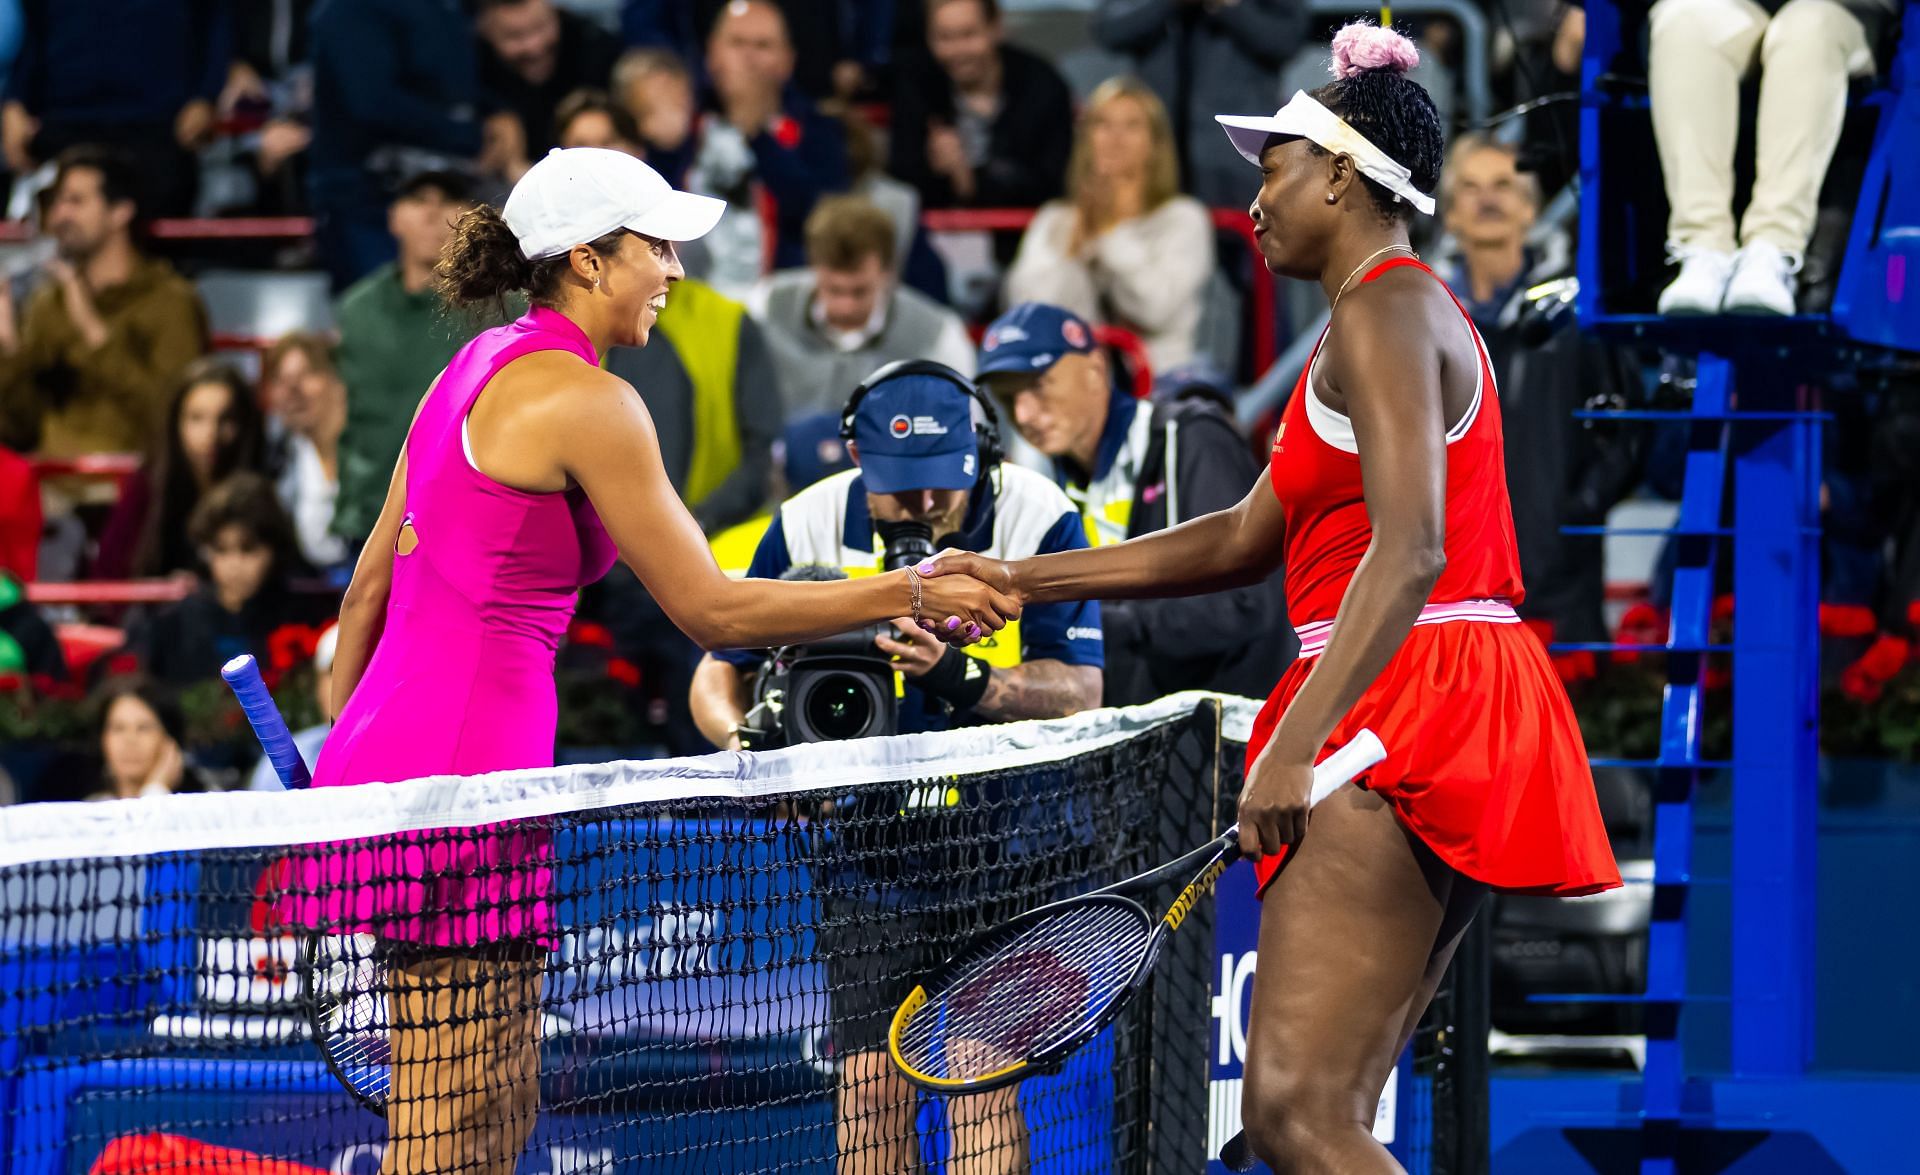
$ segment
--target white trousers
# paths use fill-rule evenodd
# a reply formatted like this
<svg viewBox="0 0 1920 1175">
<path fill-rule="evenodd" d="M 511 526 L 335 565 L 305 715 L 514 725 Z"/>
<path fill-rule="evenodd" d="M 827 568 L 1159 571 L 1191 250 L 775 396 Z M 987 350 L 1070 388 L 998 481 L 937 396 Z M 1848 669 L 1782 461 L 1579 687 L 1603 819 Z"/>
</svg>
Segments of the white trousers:
<svg viewBox="0 0 1920 1175">
<path fill-rule="evenodd" d="M 1752 0 L 1658 0 L 1651 9 L 1649 74 L 1653 125 L 1670 205 L 1668 239 L 1683 245 L 1730 252 L 1737 246 L 1731 206 L 1741 78 L 1758 63 L 1761 79 L 1756 131 L 1756 171 L 1751 200 L 1740 226 L 1738 243 L 1766 241 L 1794 256 L 1803 255 L 1813 230 L 1820 188 L 1843 126 L 1850 75 L 1870 73 L 1874 63 L 1861 20 L 1834 0 L 1791 0 L 1772 16 Z"/>
</svg>

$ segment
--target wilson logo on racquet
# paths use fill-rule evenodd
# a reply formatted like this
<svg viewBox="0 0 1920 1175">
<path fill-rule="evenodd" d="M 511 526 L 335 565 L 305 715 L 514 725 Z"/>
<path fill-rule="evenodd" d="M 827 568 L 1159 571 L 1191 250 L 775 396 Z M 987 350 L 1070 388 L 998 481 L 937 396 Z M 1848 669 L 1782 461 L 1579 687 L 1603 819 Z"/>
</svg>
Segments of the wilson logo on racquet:
<svg viewBox="0 0 1920 1175">
<path fill-rule="evenodd" d="M 1212 863 L 1184 890 L 1172 904 L 1163 920 L 1170 929 L 1177 930 L 1200 897 L 1211 889 L 1213 885 L 1231 862 L 1223 858 Z"/>
</svg>

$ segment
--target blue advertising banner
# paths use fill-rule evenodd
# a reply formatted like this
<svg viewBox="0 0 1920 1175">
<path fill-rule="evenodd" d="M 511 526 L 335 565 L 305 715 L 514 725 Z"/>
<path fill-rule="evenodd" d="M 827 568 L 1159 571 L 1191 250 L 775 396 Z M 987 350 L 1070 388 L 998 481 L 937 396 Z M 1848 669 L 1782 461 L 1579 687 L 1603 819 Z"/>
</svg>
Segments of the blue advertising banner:
<svg viewBox="0 0 1920 1175">
<path fill-rule="evenodd" d="M 1227 1175 L 1227 1168 L 1217 1160 L 1221 1147 L 1241 1129 L 1241 1100 L 1250 1011 L 1256 966 L 1260 906 L 1253 867 L 1243 863 L 1226 870 L 1216 885 L 1215 964 L 1210 981 L 1212 1028 L 1210 1066 L 1208 1140 L 1209 1175 Z M 1374 1135 L 1398 1154 L 1395 1144 L 1400 1131 L 1400 1089 L 1406 1080 L 1405 1060 L 1388 1079 L 1374 1123 Z M 1268 1173 L 1265 1164 L 1256 1164 L 1255 1171 Z"/>
<path fill-rule="evenodd" d="M 834 1164 L 832 995 L 814 943 L 818 849 L 805 826 L 661 821 L 582 826 L 555 836 L 558 948 L 549 966 L 541 1084 L 544 1111 L 517 1175 L 776 1169 L 831 1172 Z M 159 1130 L 268 1156 L 295 1158 L 337 1175 L 371 1175 L 379 1168 L 384 1126 L 342 1092 L 305 1038 L 290 971 L 291 939 L 258 931 L 260 882 L 230 875 L 236 865 L 183 858 L 160 858 L 122 878 L 136 916 L 108 926 L 12 924 L 0 948 L 0 977 L 31 993 L 34 975 L 145 975 L 132 985 L 67 983 L 61 990 L 97 1001 L 89 1007 L 0 1005 L 0 1054 L 35 1036 L 34 1025 L 83 1024 L 73 1037 L 42 1033 L 33 1047 L 68 1063 L 0 1063 L 0 1152 L 13 1154 L 10 1175 L 85 1175 L 112 1140 Z M 1115 1050 L 1110 1032 L 1079 1053 L 1060 1073 L 1022 1084 L 1036 1174 L 1093 1175 L 1112 1169 L 1115 1140 Z M 942 1104 L 928 1098 L 920 1116 L 929 1160 L 938 1163 L 947 1144 Z"/>
</svg>

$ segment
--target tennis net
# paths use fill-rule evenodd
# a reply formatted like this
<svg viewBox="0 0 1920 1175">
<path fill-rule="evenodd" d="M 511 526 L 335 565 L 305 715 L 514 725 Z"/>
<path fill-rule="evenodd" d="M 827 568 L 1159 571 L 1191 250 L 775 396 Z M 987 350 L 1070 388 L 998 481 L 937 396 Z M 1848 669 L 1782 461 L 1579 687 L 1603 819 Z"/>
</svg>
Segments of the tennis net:
<svg viewBox="0 0 1920 1175">
<path fill-rule="evenodd" d="M 1207 1168 L 1216 960 L 1211 908 L 1195 911 L 1143 999 L 1057 1073 L 1030 1079 L 1004 1098 L 940 1099 L 911 1093 L 885 1060 L 886 1023 L 913 981 L 972 932 L 1021 910 L 1139 873 L 1207 839 L 1237 796 L 1248 702 L 1185 694 L 1149 706 L 938 734 L 797 747 L 762 755 L 619 763 L 273 795 L 235 794 L 0 809 L 0 1155 L 17 1175 L 212 1170 L 280 1175 L 392 1172 L 876 1172 L 997 1168 L 1053 1172 L 1198 1172 Z"/>
</svg>

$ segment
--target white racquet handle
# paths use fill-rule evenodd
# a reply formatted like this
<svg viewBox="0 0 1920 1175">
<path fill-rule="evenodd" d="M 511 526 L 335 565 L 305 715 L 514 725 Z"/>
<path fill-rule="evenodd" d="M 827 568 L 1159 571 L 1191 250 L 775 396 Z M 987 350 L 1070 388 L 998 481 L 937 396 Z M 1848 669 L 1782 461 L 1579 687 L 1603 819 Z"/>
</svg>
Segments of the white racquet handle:
<svg viewBox="0 0 1920 1175">
<path fill-rule="evenodd" d="M 1362 728 L 1351 740 L 1314 767 L 1309 806 L 1315 806 L 1334 791 L 1385 758 L 1386 750 L 1380 739 L 1369 729 Z"/>
</svg>

